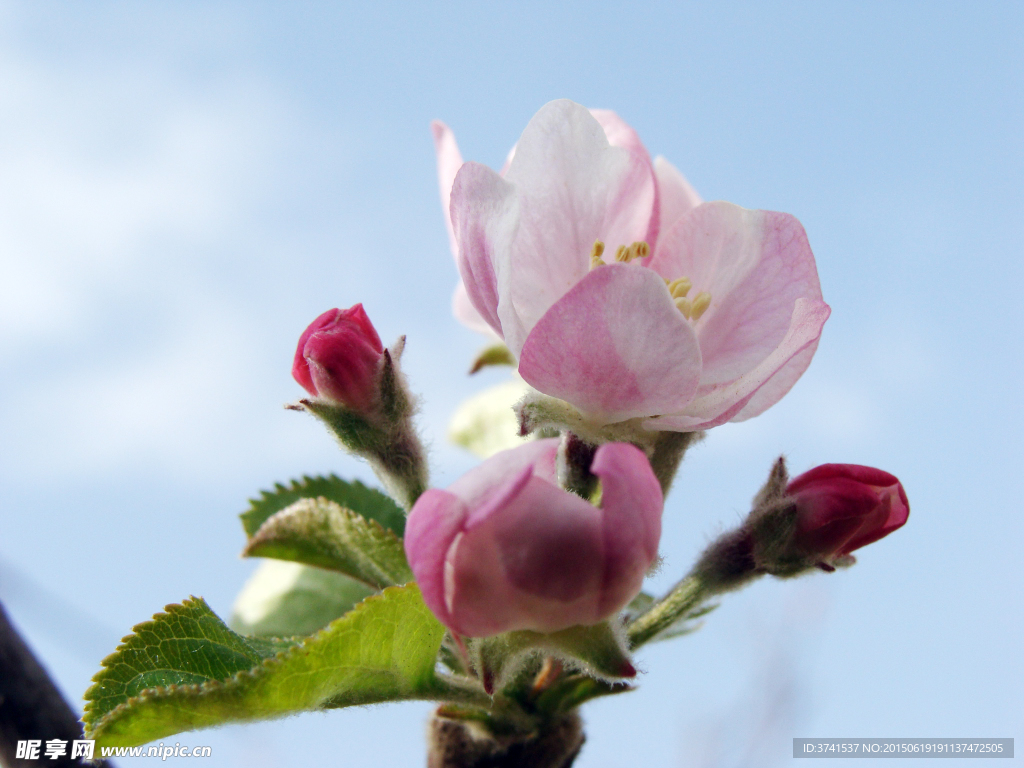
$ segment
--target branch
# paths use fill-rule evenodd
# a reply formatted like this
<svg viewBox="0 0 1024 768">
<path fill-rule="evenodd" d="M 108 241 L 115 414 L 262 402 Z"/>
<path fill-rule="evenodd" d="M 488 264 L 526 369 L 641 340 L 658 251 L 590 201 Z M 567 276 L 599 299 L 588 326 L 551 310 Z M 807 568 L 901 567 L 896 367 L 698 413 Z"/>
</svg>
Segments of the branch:
<svg viewBox="0 0 1024 768">
<path fill-rule="evenodd" d="M 0 764 L 13 768 L 35 766 L 39 762 L 17 759 L 16 750 L 18 740 L 42 740 L 59 739 L 68 742 L 65 755 L 55 760 L 46 760 L 47 764 L 57 767 L 87 765 L 79 758 L 71 759 L 71 741 L 83 738 L 83 730 L 78 716 L 66 701 L 50 677 L 10 622 L 1 604 L 0 607 Z M 107 761 L 98 761 L 90 765 L 113 768 Z"/>
</svg>

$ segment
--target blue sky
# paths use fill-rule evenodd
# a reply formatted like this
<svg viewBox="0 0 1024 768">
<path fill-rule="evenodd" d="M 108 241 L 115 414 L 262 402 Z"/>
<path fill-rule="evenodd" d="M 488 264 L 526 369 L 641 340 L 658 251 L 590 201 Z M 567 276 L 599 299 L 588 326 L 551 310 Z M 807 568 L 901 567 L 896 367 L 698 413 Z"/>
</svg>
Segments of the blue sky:
<svg viewBox="0 0 1024 768">
<path fill-rule="evenodd" d="M 224 616 L 254 563 L 237 559 L 243 536 L 235 515 L 258 489 L 303 473 L 331 471 L 368 479 L 366 468 L 340 453 L 314 422 L 280 407 L 300 394 L 288 371 L 297 334 L 322 310 L 363 302 L 385 340 L 408 333 L 406 369 L 422 405 L 436 484 L 445 485 L 474 462 L 443 439 L 446 422 L 459 401 L 505 374 L 463 375 L 481 340 L 452 320 L 448 308 L 455 276 L 438 203 L 429 121 L 439 117 L 454 128 L 465 157 L 498 166 L 534 111 L 554 97 L 615 110 L 636 128 L 652 153 L 669 157 L 705 198 L 793 213 L 807 228 L 831 314 L 814 364 L 786 399 L 758 419 L 716 429 L 690 457 L 666 508 L 659 590 L 684 571 L 711 535 L 739 519 L 777 454 L 786 453 L 795 472 L 829 460 L 879 465 L 902 478 L 912 505 L 907 527 L 866 550 L 848 572 L 760 584 L 726 600 L 698 634 L 644 651 L 641 689 L 585 709 L 589 738 L 579 766 L 769 766 L 788 762 L 793 736 L 1024 736 L 1020 551 L 1024 548 L 1021 379 L 1024 66 L 1024 11 L 1019 3 L 577 3 L 315 4 L 155 3 L 0 3 L 0 598 L 73 700 L 124 632 L 168 603 L 201 593 Z M 182 736 L 182 743 L 213 745 L 216 765 L 419 764 L 428 705 L 410 704 L 316 715 Z"/>
</svg>

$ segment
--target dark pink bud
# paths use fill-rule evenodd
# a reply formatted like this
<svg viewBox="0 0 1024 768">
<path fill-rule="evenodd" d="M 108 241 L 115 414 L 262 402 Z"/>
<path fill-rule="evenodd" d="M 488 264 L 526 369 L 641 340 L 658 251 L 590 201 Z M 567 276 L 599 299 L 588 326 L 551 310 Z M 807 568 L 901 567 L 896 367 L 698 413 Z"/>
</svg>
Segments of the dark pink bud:
<svg viewBox="0 0 1024 768">
<path fill-rule="evenodd" d="M 903 525 L 908 520 L 909 504 L 904 489 L 896 477 L 879 469 L 852 464 L 824 464 L 793 479 L 786 488 L 786 494 L 796 505 L 796 529 L 793 544 L 808 555 L 820 557 L 823 564 L 830 567 L 830 561 L 847 555 L 857 549 L 880 539 Z"/>
<path fill-rule="evenodd" d="M 315 397 L 337 402 L 359 412 L 368 412 L 376 398 L 378 375 L 383 348 L 379 336 L 360 303 L 346 310 L 332 309 L 322 314 L 304 331 L 299 340 L 293 364 L 292 374 L 296 381 Z"/>
</svg>

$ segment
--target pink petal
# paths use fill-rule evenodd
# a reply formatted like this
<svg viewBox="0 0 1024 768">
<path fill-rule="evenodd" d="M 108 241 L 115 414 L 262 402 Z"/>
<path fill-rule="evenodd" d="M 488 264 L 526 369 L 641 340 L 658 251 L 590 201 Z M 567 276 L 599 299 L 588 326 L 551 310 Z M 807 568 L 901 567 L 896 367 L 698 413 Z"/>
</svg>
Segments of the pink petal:
<svg viewBox="0 0 1024 768">
<path fill-rule="evenodd" d="M 517 356 L 531 327 L 571 287 L 588 272 L 590 251 L 598 238 L 613 248 L 645 238 L 650 223 L 655 191 L 650 165 L 628 150 L 610 146 L 601 126 L 583 106 L 562 99 L 545 105 L 529 123 L 517 145 L 516 152 L 505 179 L 515 185 L 519 196 L 518 225 L 512 249 L 491 249 L 501 295 L 511 300 L 498 308 L 505 340 Z"/>
<path fill-rule="evenodd" d="M 499 316 L 499 289 L 496 268 L 506 263 L 519 223 L 519 205 L 515 188 L 487 167 L 474 162 L 467 162 L 461 167 L 452 186 L 451 213 L 456 240 L 459 244 L 458 265 L 471 304 L 494 331 L 505 338 Z M 510 324 L 515 325 L 514 317 Z"/>
<path fill-rule="evenodd" d="M 455 542 L 447 556 L 450 576 L 446 596 L 452 608 L 453 627 L 467 636 L 485 636 L 517 629 L 531 629 L 544 632 L 556 631 L 576 624 L 596 622 L 602 575 L 602 543 L 598 510 L 583 500 L 535 477 L 517 486 L 516 493 L 503 496 L 500 509 Z"/>
<path fill-rule="evenodd" d="M 723 201 L 699 205 L 666 233 L 650 266 L 667 278 L 686 276 L 693 280 L 692 297 L 703 290 L 711 294 L 711 305 L 696 325 L 703 360 L 702 387 L 731 382 L 754 368 L 776 348 L 788 331 L 796 299 L 822 300 L 814 259 L 799 221 L 787 214 L 747 210 Z"/>
<path fill-rule="evenodd" d="M 603 444 L 597 451 L 590 470 L 601 479 L 602 530 L 605 546 L 605 564 L 600 613 L 605 614 L 618 610 L 636 595 L 640 588 L 647 570 L 656 559 L 661 532 L 663 496 L 660 486 L 645 455 L 634 446 L 623 443 Z"/>
<path fill-rule="evenodd" d="M 609 264 L 592 270 L 538 321 L 521 351 L 519 371 L 525 380 L 540 391 L 572 403 L 583 412 L 604 418 L 608 422 L 682 410 L 695 394 L 701 371 L 701 353 L 691 326 L 675 307 L 661 278 L 654 272 L 634 264 Z"/>
<path fill-rule="evenodd" d="M 447 125 L 440 121 L 435 120 L 430 124 L 435 146 L 440 197 L 451 248 L 453 256 L 457 258 L 458 248 L 450 216 L 450 197 L 453 184 L 459 168 L 464 163 L 453 133 Z"/>
<path fill-rule="evenodd" d="M 847 552 L 857 549 L 880 539 L 904 525 L 909 517 L 909 504 L 904 490 L 901 484 L 897 483 L 896 487 L 884 488 L 879 491 L 884 503 L 888 508 L 883 510 L 885 517 L 876 530 L 866 532 L 860 536 L 854 537 L 847 545 Z"/>
<path fill-rule="evenodd" d="M 583 500 L 535 477 L 526 483 L 521 492 L 504 504 L 501 513 L 493 518 L 493 534 L 500 550 L 500 561 L 508 578 L 517 589 L 531 595 L 566 604 L 585 598 L 592 605 L 601 586 L 603 554 L 603 545 L 599 510 Z"/>
<path fill-rule="evenodd" d="M 786 487 L 786 493 L 791 495 L 798 493 L 808 486 L 821 484 L 825 481 L 830 481 L 836 478 L 842 478 L 881 488 L 898 485 L 900 481 L 892 474 L 880 469 L 863 465 L 831 463 L 827 463 L 815 467 L 792 479 Z"/>
<path fill-rule="evenodd" d="M 600 109 L 589 109 L 591 115 L 601 124 L 610 145 L 624 148 L 633 153 L 637 153 L 645 157 L 649 165 L 650 162 L 649 156 L 637 133 L 613 111 Z M 517 145 L 513 145 L 507 155 L 500 173 L 502 177 L 506 175 L 516 152 Z"/>
<path fill-rule="evenodd" d="M 531 474 L 554 485 L 556 481 L 556 457 L 559 441 L 558 437 L 531 441 L 513 449 L 503 451 L 489 458 L 461 477 L 449 486 L 448 491 L 459 497 L 470 509 L 478 510 L 486 498 L 508 482 L 510 478 L 519 474 L 527 467 L 531 469 Z"/>
<path fill-rule="evenodd" d="M 777 348 L 752 370 L 731 383 L 714 386 L 708 391 L 704 391 L 680 413 L 667 415 L 657 419 L 648 419 L 644 425 L 646 429 L 689 431 L 709 428 L 730 421 L 740 421 L 760 413 L 778 401 L 792 386 L 808 365 L 818 342 L 823 325 L 830 313 L 829 306 L 820 300 L 798 299 L 795 304 L 789 329 Z"/>
<path fill-rule="evenodd" d="M 681 173 L 668 161 L 660 156 L 654 159 L 654 167 L 660 203 L 660 220 L 661 230 L 666 232 L 677 223 L 679 219 L 691 210 L 703 202 L 701 198 Z"/>
<path fill-rule="evenodd" d="M 458 535 L 469 510 L 457 496 L 445 490 L 430 489 L 420 496 L 409 515 L 405 528 L 404 545 L 410 567 L 417 576 L 417 582 L 426 604 L 444 624 L 451 626 L 452 620 L 445 602 L 444 575 L 445 555 Z"/>
<path fill-rule="evenodd" d="M 808 305 L 807 313 L 813 313 L 814 318 L 808 318 L 809 326 L 804 332 L 809 336 L 816 334 L 802 350 L 796 354 L 752 395 L 741 410 L 734 415 L 731 420 L 739 422 L 761 414 L 787 394 L 808 367 L 817 349 L 823 324 L 829 316 L 831 311 L 829 306 L 820 301 Z"/>
<path fill-rule="evenodd" d="M 505 177 L 511 164 L 516 152 L 516 145 L 514 144 L 507 154 L 503 165 L 499 173 L 503 178 Z"/>
<path fill-rule="evenodd" d="M 613 111 L 604 109 L 590 109 L 590 113 L 601 126 L 610 145 L 624 148 L 635 154 L 649 157 L 646 149 L 635 130 Z"/>
<path fill-rule="evenodd" d="M 591 114 L 600 124 L 604 131 L 610 145 L 614 147 L 621 147 L 626 149 L 654 171 L 649 154 L 635 130 L 617 115 L 614 111 L 601 109 L 590 109 Z M 660 226 L 660 218 L 659 185 L 655 184 L 651 216 L 646 235 L 643 239 L 653 247 L 656 242 Z"/>
<path fill-rule="evenodd" d="M 501 339 L 475 308 L 469 298 L 464 282 L 460 279 L 453 293 L 452 300 L 452 311 L 455 318 L 469 329 L 491 337 Z"/>
</svg>

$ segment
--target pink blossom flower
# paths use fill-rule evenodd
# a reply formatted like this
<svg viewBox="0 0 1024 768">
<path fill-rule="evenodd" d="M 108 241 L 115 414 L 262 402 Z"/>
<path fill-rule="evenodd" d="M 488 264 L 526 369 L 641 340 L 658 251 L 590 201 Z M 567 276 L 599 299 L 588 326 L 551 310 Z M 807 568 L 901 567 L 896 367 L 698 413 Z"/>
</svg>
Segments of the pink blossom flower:
<svg viewBox="0 0 1024 768">
<path fill-rule="evenodd" d="M 360 303 L 346 310 L 332 309 L 318 316 L 300 337 L 294 359 L 292 371 L 294 379 L 313 396 L 340 403 L 358 412 L 367 412 L 375 400 L 383 346 L 377 333 Z"/>
<path fill-rule="evenodd" d="M 537 391 L 569 402 L 594 422 L 607 424 L 638 418 L 647 430 L 690 431 L 753 417 L 780 400 L 809 365 L 830 310 L 822 300 L 813 256 L 800 223 L 788 214 L 747 210 L 725 202 L 702 203 L 680 174 L 666 162 L 652 162 L 635 133 L 612 113 L 596 113 L 565 100 L 549 103 L 534 116 L 518 142 L 504 175 L 472 162 L 461 164 L 450 191 L 451 232 L 468 302 L 518 359 L 520 375 Z M 449 131 L 435 127 L 442 179 L 461 160 Z"/>
<path fill-rule="evenodd" d="M 821 566 L 830 569 L 832 561 L 845 559 L 853 551 L 882 538 L 905 524 L 909 515 L 909 504 L 903 487 L 895 476 L 876 468 L 849 464 L 824 464 L 793 479 L 786 487 L 786 494 L 796 505 L 796 529 L 792 546 L 804 555 L 819 558 Z"/>
<path fill-rule="evenodd" d="M 652 238 L 661 225 L 669 226 L 690 210 L 701 203 L 702 199 L 685 178 L 668 160 L 660 156 L 652 160 L 635 131 L 612 110 L 593 109 L 589 112 L 600 124 L 611 146 L 623 147 L 636 156 L 637 160 L 647 166 L 655 181 L 651 220 Z M 440 197 L 452 254 L 457 264 L 459 250 L 450 213 L 450 199 L 454 180 L 464 161 L 451 128 L 436 119 L 431 125 L 436 153 Z M 453 313 L 458 320 L 471 329 L 492 336 L 493 331 L 474 306 L 468 296 L 464 282 L 460 278 L 452 298 Z M 505 164 L 499 173 L 504 177 L 515 154 L 515 145 L 508 154 Z"/>
<path fill-rule="evenodd" d="M 638 593 L 645 573 L 657 556 L 663 499 L 660 487 L 643 453 L 630 444 L 608 443 L 598 448 L 590 470 L 601 480 L 600 508 L 556 486 L 555 467 L 558 440 L 540 440 L 495 455 L 443 490 L 430 489 L 418 499 L 406 521 L 405 550 L 425 601 L 442 622 L 456 633 L 467 636 L 488 636 L 521 628 L 551 633 L 578 624 L 594 624 L 616 613 Z"/>
</svg>

